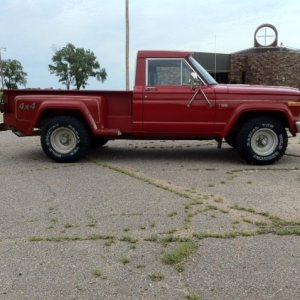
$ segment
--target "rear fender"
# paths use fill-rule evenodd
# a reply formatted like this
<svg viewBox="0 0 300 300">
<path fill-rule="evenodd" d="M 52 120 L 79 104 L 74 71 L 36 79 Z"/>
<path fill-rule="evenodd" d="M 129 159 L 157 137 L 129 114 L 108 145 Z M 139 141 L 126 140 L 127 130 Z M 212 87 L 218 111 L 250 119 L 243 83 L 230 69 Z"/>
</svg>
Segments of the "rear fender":
<svg viewBox="0 0 300 300">
<path fill-rule="evenodd" d="M 69 96 L 45 95 L 47 96 L 39 95 L 24 96 L 17 96 L 15 100 L 16 109 L 15 112 L 15 117 L 18 123 L 22 123 L 22 129 L 21 131 L 27 135 L 32 135 L 34 128 L 38 127 L 38 124 L 43 118 L 52 117 L 56 115 L 67 114 L 71 115 L 75 112 L 80 113 L 83 117 L 93 133 L 99 128 L 105 127 L 106 117 L 106 102 L 104 97 L 100 96 L 95 97 L 83 96 Z"/>
</svg>

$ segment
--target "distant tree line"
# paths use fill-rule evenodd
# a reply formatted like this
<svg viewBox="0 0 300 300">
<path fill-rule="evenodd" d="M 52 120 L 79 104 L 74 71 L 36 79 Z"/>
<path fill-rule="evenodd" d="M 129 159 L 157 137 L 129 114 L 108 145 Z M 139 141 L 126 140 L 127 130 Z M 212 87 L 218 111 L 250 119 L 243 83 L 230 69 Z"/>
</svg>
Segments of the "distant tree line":
<svg viewBox="0 0 300 300">
<path fill-rule="evenodd" d="M 17 89 L 19 84 L 26 86 L 27 81 L 26 79 L 27 73 L 23 71 L 23 68 L 21 64 L 18 60 L 13 60 L 10 59 L 6 60 L 2 60 L 1 63 L 1 70 L 4 86 L 5 86 L 9 89 Z"/>
<path fill-rule="evenodd" d="M 52 58 L 53 64 L 48 64 L 49 72 L 55 75 L 60 79 L 58 81 L 65 85 L 68 90 L 73 86 L 78 90 L 81 88 L 85 88 L 88 83 L 88 79 L 91 77 L 95 77 L 99 81 L 104 82 L 107 78 L 107 74 L 105 68 L 101 68 L 99 63 L 95 55 L 92 51 L 81 48 L 77 48 L 72 44 L 70 43 L 61 49 L 55 52 Z M 27 80 L 27 74 L 23 69 L 22 64 L 17 60 L 7 59 L 9 60 L 2 60 L 0 67 L 1 75 L 3 79 L 5 87 L 9 89 L 17 89 L 21 85 L 26 86 Z"/>
</svg>

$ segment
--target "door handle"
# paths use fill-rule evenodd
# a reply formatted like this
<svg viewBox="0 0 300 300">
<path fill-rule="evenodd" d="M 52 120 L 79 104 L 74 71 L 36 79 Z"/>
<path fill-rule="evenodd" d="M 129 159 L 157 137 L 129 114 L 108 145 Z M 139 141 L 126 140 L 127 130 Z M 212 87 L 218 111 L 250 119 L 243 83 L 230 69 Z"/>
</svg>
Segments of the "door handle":
<svg viewBox="0 0 300 300">
<path fill-rule="evenodd" d="M 159 89 L 156 87 L 145 87 L 145 91 L 155 91 Z"/>
</svg>

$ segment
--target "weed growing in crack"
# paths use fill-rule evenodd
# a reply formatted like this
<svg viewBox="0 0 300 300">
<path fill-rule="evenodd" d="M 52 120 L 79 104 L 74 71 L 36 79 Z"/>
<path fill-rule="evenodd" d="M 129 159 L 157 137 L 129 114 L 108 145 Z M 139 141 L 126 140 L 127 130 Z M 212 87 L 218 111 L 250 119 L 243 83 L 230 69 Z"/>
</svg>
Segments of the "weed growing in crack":
<svg viewBox="0 0 300 300">
<path fill-rule="evenodd" d="M 93 271 L 93 275 L 96 277 L 102 277 L 103 275 L 103 274 L 100 268 L 97 268 Z"/>
<path fill-rule="evenodd" d="M 119 239 L 119 240 L 124 242 L 128 242 L 129 243 L 134 244 L 138 242 L 138 239 L 131 236 L 124 236 Z"/>
<path fill-rule="evenodd" d="M 173 211 L 167 214 L 169 215 L 166 216 L 170 217 L 173 217 L 179 214 L 178 213 L 177 211 Z"/>
<path fill-rule="evenodd" d="M 32 237 L 31 238 L 30 236 L 29 241 L 34 242 L 44 241 L 44 238 L 43 237 L 34 236 Z"/>
<path fill-rule="evenodd" d="M 190 293 L 188 294 L 184 297 L 188 300 L 201 300 L 201 297 L 198 295 L 194 293 Z"/>
<path fill-rule="evenodd" d="M 70 223 L 66 223 L 64 226 L 65 229 L 67 229 L 75 227 L 76 226 Z"/>
<path fill-rule="evenodd" d="M 175 247 L 165 252 L 162 257 L 162 261 L 166 264 L 171 265 L 179 265 L 183 263 L 196 249 L 197 248 L 196 243 L 192 240 L 191 240 L 184 242 L 180 243 Z"/>
<path fill-rule="evenodd" d="M 164 275 L 162 273 L 158 272 L 159 273 L 152 273 L 148 274 L 149 277 L 152 281 L 157 282 L 162 281 L 164 279 Z"/>
<path fill-rule="evenodd" d="M 124 265 L 129 264 L 131 262 L 130 258 L 126 256 L 123 256 L 119 258 L 119 261 Z"/>
<path fill-rule="evenodd" d="M 106 235 L 92 234 L 94 235 L 90 235 L 88 238 L 88 240 L 114 240 L 115 238 L 114 236 Z"/>
<path fill-rule="evenodd" d="M 139 264 L 135 267 L 138 269 L 142 269 L 146 267 L 144 264 Z"/>
<path fill-rule="evenodd" d="M 157 234 L 153 234 L 155 235 L 152 235 L 149 237 L 144 238 L 144 241 L 157 242 L 158 241 L 158 237 Z"/>
</svg>

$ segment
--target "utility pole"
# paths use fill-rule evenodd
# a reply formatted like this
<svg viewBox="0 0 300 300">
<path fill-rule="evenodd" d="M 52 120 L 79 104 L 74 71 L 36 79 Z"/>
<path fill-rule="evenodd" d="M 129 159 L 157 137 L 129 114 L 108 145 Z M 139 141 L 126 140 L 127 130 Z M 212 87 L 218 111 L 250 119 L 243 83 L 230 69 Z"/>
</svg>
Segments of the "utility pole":
<svg viewBox="0 0 300 300">
<path fill-rule="evenodd" d="M 5 53 L 6 49 L 7 48 L 0 47 L 0 67 L 1 83 L 1 89 L 4 89 L 4 78 L 3 74 L 2 61 L 2 57 L 1 55 L 2 49 Z"/>
<path fill-rule="evenodd" d="M 129 70 L 129 4 L 129 0 L 125 0 L 125 21 L 126 33 L 125 58 L 126 79 L 126 90 L 128 90 L 130 89 Z"/>
<path fill-rule="evenodd" d="M 214 79 L 217 80 L 217 41 L 216 34 L 215 34 L 214 49 L 215 47 L 214 52 Z"/>
</svg>

